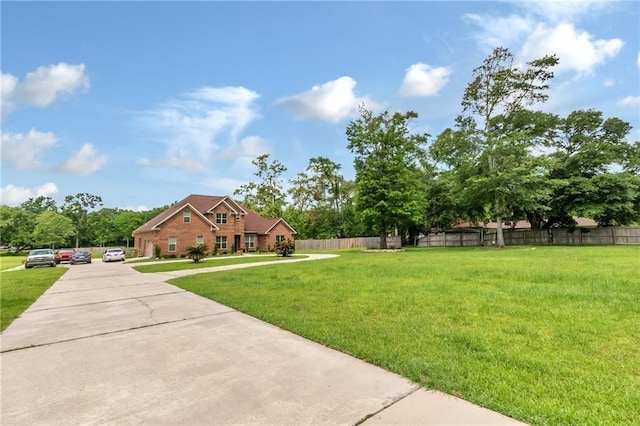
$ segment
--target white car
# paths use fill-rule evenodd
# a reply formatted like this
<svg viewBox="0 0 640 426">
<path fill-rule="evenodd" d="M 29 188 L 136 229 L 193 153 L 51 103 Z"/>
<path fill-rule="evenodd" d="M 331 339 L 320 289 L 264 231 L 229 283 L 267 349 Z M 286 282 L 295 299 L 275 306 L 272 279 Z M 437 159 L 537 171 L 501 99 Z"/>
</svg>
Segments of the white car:
<svg viewBox="0 0 640 426">
<path fill-rule="evenodd" d="M 125 252 L 120 248 L 109 248 L 104 252 L 102 256 L 102 262 L 120 261 L 124 261 L 125 259 Z"/>
</svg>

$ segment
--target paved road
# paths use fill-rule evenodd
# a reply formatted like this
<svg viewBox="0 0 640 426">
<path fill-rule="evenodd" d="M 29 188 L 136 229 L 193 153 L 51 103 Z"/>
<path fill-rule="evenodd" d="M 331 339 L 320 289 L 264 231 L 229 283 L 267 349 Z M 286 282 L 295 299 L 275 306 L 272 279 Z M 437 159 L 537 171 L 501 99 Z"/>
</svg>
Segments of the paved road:
<svg viewBox="0 0 640 426">
<path fill-rule="evenodd" d="M 75 265 L 0 336 L 0 363 L 2 376 L 1 425 L 73 424 L 82 425 L 172 424 L 187 425 L 262 425 L 355 424 L 367 418 L 364 424 L 519 424 L 511 419 L 445 394 L 423 390 L 401 377 L 339 352 L 327 348 L 166 283 L 167 278 L 200 271 L 159 274 L 139 274 L 127 264 L 96 262 L 90 265 Z M 331 261 L 317 256 L 309 260 Z"/>
</svg>

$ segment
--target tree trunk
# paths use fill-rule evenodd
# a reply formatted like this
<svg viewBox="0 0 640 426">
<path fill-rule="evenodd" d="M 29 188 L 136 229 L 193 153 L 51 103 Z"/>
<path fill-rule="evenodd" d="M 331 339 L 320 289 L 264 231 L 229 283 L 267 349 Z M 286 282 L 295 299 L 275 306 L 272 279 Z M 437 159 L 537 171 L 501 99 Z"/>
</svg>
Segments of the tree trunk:
<svg viewBox="0 0 640 426">
<path fill-rule="evenodd" d="M 380 249 L 387 249 L 387 238 L 386 229 L 382 229 L 380 232 Z"/>
<path fill-rule="evenodd" d="M 502 248 L 505 247 L 502 225 L 502 219 L 499 215 L 497 218 L 496 239 L 496 247 Z"/>
</svg>

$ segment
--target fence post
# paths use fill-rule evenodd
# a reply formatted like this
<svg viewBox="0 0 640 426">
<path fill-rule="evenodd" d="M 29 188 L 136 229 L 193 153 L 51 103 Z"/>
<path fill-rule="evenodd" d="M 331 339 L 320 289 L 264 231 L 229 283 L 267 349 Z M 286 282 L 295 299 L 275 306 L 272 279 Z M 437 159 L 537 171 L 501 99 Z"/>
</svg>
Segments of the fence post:
<svg viewBox="0 0 640 426">
<path fill-rule="evenodd" d="M 616 245 L 615 228 L 616 227 L 611 227 L 612 239 L 612 245 Z"/>
</svg>

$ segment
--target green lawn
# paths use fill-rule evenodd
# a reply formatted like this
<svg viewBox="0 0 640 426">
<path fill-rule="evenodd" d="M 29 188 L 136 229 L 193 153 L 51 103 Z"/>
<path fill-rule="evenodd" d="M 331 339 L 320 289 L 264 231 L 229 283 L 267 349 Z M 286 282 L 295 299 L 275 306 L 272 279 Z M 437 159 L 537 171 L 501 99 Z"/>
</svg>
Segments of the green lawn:
<svg viewBox="0 0 640 426">
<path fill-rule="evenodd" d="M 180 270 L 206 268 L 220 266 L 249 263 L 281 261 L 289 259 L 293 257 L 308 257 L 306 256 L 295 255 L 291 257 L 279 257 L 274 254 L 266 256 L 236 256 L 208 258 L 198 263 L 187 260 L 183 261 L 163 262 L 151 265 L 132 266 L 136 271 L 144 273 L 153 273 L 164 272 Z"/>
<path fill-rule="evenodd" d="M 640 424 L 640 247 L 540 247 L 507 248 L 502 250 L 470 248 L 409 250 L 401 253 L 366 253 L 359 251 L 342 251 L 339 258 L 272 267 L 227 271 L 221 281 L 220 273 L 197 275 L 171 280 L 174 284 L 400 374 L 428 388 L 444 391 L 534 425 Z"/>
<path fill-rule="evenodd" d="M 26 260 L 26 254 L 16 255 L 4 254 L 0 256 L 0 270 L 9 269 L 21 265 L 24 260 Z"/>
<path fill-rule="evenodd" d="M 45 291 L 67 271 L 67 268 L 59 267 L 54 268 L 46 267 L 39 267 L 27 270 L 9 271 L 0 273 L 0 331 L 2 331 L 37 299 Z"/>
</svg>

